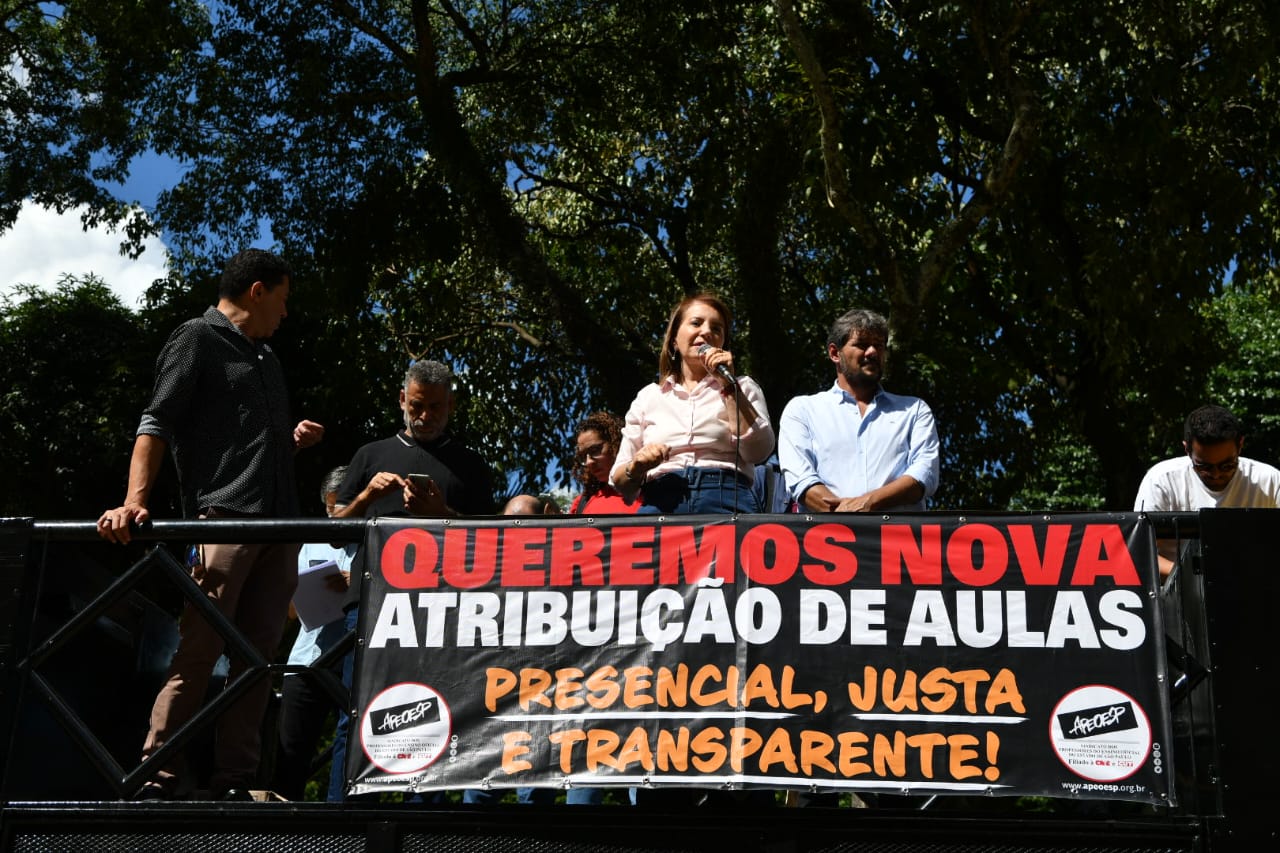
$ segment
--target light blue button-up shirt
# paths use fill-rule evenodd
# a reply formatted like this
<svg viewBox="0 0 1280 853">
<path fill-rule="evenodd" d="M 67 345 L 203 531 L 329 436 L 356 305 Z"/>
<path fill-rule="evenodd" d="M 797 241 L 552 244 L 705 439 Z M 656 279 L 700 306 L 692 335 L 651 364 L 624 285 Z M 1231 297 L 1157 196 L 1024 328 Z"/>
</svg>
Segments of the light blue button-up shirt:
<svg viewBox="0 0 1280 853">
<path fill-rule="evenodd" d="M 857 401 L 835 384 L 825 392 L 793 398 L 785 408 L 780 421 L 778 457 L 789 493 L 801 504 L 804 492 L 821 482 L 841 497 L 854 497 L 883 486 L 905 474 L 922 483 L 926 499 L 936 492 L 939 481 L 939 444 L 932 410 L 920 399 L 879 390 L 864 414 L 860 413 Z M 891 508 L 900 511 L 924 510 L 925 499 Z"/>
</svg>

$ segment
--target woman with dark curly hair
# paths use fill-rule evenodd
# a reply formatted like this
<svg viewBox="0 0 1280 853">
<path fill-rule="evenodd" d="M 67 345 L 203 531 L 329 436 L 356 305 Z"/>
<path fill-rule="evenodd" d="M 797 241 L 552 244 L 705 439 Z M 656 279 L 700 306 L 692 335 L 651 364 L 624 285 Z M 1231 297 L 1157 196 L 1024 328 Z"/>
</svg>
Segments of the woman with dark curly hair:
<svg viewBox="0 0 1280 853">
<path fill-rule="evenodd" d="M 622 418 L 607 412 L 597 411 L 580 421 L 575 431 L 575 452 L 572 475 L 582 486 L 582 492 L 572 503 L 570 512 L 574 514 L 634 514 L 639 506 L 638 500 L 625 498 L 608 480 L 622 439 Z"/>
</svg>

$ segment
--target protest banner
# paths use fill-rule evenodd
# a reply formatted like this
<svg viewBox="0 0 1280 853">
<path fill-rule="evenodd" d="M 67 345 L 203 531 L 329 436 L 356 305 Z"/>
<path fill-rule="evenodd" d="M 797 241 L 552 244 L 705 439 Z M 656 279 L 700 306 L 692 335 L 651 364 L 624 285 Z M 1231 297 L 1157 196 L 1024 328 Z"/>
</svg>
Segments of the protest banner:
<svg viewBox="0 0 1280 853">
<path fill-rule="evenodd" d="M 356 683 L 358 709 L 348 763 L 351 792 L 567 786 L 688 786 L 1007 796 L 1037 795 L 1172 804 L 1169 700 L 1153 533 L 1138 514 L 840 516 L 553 517 L 451 521 L 380 519 L 369 528 Z"/>
</svg>

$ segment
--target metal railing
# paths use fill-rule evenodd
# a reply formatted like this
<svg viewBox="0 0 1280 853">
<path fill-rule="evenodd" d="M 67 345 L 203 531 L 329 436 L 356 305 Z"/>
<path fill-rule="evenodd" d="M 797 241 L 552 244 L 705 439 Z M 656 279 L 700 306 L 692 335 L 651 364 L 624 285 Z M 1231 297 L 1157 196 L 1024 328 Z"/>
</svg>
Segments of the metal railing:
<svg viewBox="0 0 1280 853">
<path fill-rule="evenodd" d="M 117 796 L 128 798 L 187 747 L 254 684 L 277 675 L 295 674 L 312 679 L 342 709 L 350 706 L 348 692 L 331 668 L 355 645 L 351 633 L 309 667 L 277 663 L 264 657 L 210 601 L 171 549 L 175 543 L 291 542 L 308 541 L 342 543 L 362 541 L 366 524 L 364 520 L 272 520 L 228 519 L 154 522 L 134 532 L 136 545 L 116 546 L 101 541 L 92 522 L 0 519 L 0 580 L 7 605 L 0 604 L 0 612 L 8 616 L 0 628 L 0 683 L 5 711 L 0 712 L 0 729 L 4 734 L 0 764 L 6 768 L 0 784 L 0 802 L 9 802 L 14 789 L 23 790 L 14 774 L 30 771 L 10 761 L 22 732 L 17 724 L 36 698 Z M 115 627 L 106 633 L 127 642 L 129 633 L 112 614 L 149 606 L 145 588 L 158 582 L 170 588 L 207 621 L 225 642 L 225 653 L 244 662 L 244 669 L 147 759 L 128 766 L 107 746 L 110 739 L 84 718 L 95 706 L 71 698 L 77 680 L 52 677 L 60 655 L 76 654 L 75 647 L 98 628 Z M 75 559 L 70 568 L 61 564 L 67 555 L 56 546 L 84 544 L 105 558 L 127 555 L 132 562 L 114 578 Z M 55 577 L 61 587 L 72 589 L 77 605 L 65 620 L 51 626 L 41 606 Z M 122 701 L 119 695 L 101 697 L 103 701 Z M 83 661 L 88 668 L 106 662 Z M 111 652 L 98 647 L 104 657 Z"/>
<path fill-rule="evenodd" d="M 211 603 L 170 548 L 189 543 L 288 542 L 352 543 L 364 541 L 366 520 L 294 519 L 285 520 L 221 519 L 190 521 L 157 521 L 135 531 L 135 544 L 122 547 L 102 542 L 92 522 L 0 518 L 0 734 L 0 764 L 6 768 L 0 783 L 0 803 L 10 802 L 24 787 L 13 777 L 23 769 L 10 760 L 22 735 L 18 724 L 33 698 L 39 700 L 116 797 L 128 798 L 187 747 L 256 682 L 289 672 L 311 678 L 340 708 L 350 708 L 349 693 L 331 669 L 355 646 L 352 633 L 308 668 L 269 661 Z M 113 614 L 125 605 L 147 607 L 147 590 L 157 579 L 209 621 L 226 643 L 227 652 L 245 663 L 244 669 L 145 761 L 129 764 L 109 746 L 101 731 L 85 718 L 85 709 L 51 674 L 58 658 L 96 629 L 113 622 Z M 1159 536 L 1193 540 L 1200 534 L 1197 513 L 1149 513 Z M 42 602 L 53 577 L 76 588 L 77 603 L 62 620 L 42 618 Z M 1176 662 L 1175 698 L 1187 695 L 1208 672 L 1179 644 L 1173 645 L 1182 659 Z M 80 546 L 82 559 L 118 560 L 125 554 L 129 564 L 117 573 L 67 568 L 60 563 L 68 546 Z M 114 635 L 129 643 L 129 629 L 116 624 Z"/>
</svg>

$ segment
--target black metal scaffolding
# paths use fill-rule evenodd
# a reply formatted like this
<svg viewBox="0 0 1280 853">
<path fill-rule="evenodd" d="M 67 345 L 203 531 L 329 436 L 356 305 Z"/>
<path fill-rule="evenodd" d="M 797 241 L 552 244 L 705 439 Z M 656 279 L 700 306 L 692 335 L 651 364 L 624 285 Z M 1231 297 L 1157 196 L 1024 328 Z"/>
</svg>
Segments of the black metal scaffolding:
<svg viewBox="0 0 1280 853">
<path fill-rule="evenodd" d="M 1178 539 L 1184 557 L 1162 592 L 1174 714 L 1177 808 L 1159 811 L 1085 803 L 1043 814 L 1017 808 L 935 807 L 917 802 L 863 809 L 781 808 L 772 811 L 671 814 L 626 807 L 432 807 L 395 803 L 133 803 L 128 798 L 179 751 L 197 751 L 216 717 L 252 683 L 291 671 L 315 680 L 339 706 L 350 701 L 329 666 L 354 646 L 352 635 L 305 672 L 264 658 L 207 602 L 178 557 L 190 542 L 296 541 L 357 542 L 364 536 L 364 520 L 214 520 L 153 523 L 124 548 L 100 541 L 92 522 L 0 518 L 0 850 L 273 850 L 357 851 L 464 850 L 683 850 L 1044 851 L 1249 850 L 1274 848 L 1277 832 L 1271 814 L 1269 772 L 1280 764 L 1269 699 L 1275 679 L 1271 617 L 1280 581 L 1269 533 L 1280 527 L 1280 510 L 1216 510 L 1151 515 L 1160 537 Z M 247 667 L 145 764 L 138 759 L 150 706 L 171 650 L 173 617 L 186 601 L 201 610 Z"/>
</svg>

